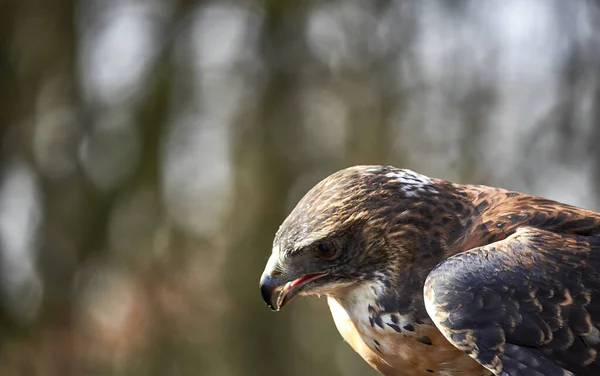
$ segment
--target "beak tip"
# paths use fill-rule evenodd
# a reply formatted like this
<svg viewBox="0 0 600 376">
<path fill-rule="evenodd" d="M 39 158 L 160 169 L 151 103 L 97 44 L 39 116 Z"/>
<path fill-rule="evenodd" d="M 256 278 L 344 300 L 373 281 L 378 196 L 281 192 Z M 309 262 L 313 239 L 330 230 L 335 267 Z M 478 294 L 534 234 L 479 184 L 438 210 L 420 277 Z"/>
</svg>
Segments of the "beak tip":
<svg viewBox="0 0 600 376">
<path fill-rule="evenodd" d="M 272 278 L 268 274 L 264 273 L 261 277 L 259 286 L 262 299 L 266 304 L 272 311 L 279 311 L 279 307 L 275 306 L 273 303 L 273 297 L 276 287 L 274 282 Z"/>
</svg>

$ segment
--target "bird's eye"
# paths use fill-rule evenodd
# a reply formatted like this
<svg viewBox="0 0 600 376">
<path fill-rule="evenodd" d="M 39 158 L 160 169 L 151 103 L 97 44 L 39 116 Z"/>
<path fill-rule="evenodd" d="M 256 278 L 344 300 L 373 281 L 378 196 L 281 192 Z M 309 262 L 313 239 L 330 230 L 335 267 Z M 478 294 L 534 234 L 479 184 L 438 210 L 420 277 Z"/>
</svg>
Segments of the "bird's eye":
<svg viewBox="0 0 600 376">
<path fill-rule="evenodd" d="M 338 254 L 338 249 L 332 244 L 324 242 L 320 242 L 315 245 L 315 251 L 320 258 L 329 259 L 335 258 Z"/>
</svg>

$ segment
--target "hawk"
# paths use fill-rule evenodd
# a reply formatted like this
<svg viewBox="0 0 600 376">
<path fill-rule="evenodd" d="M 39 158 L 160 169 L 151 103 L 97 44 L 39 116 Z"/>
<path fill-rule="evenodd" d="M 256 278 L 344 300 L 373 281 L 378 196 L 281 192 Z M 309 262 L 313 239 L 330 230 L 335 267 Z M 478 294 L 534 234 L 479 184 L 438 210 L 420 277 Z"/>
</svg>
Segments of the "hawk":
<svg viewBox="0 0 600 376">
<path fill-rule="evenodd" d="M 326 295 L 335 324 L 341 335 L 362 358 L 384 375 L 511 376 L 600 375 L 600 240 L 600 214 L 553 201 L 512 191 L 480 185 L 461 185 L 424 176 L 409 170 L 385 166 L 356 166 L 336 172 L 319 183 L 304 196 L 280 227 L 275 237 L 272 253 L 260 280 L 261 296 L 273 310 L 279 310 L 299 295 Z"/>
</svg>

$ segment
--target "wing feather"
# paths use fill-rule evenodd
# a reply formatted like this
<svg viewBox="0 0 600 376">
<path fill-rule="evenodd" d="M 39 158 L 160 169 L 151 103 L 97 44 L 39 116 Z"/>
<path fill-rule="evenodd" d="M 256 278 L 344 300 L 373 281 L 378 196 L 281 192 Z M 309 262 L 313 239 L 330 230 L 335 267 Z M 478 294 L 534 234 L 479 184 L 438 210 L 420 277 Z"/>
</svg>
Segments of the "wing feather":
<svg viewBox="0 0 600 376">
<path fill-rule="evenodd" d="M 427 311 L 437 326 L 449 341 L 497 375 L 566 375 L 575 374 L 579 376 L 600 375 L 600 362 L 597 355 L 600 342 L 600 237 L 558 234 L 534 228 L 522 228 L 506 239 L 452 256 L 436 267 L 428 276 L 424 291 Z"/>
</svg>

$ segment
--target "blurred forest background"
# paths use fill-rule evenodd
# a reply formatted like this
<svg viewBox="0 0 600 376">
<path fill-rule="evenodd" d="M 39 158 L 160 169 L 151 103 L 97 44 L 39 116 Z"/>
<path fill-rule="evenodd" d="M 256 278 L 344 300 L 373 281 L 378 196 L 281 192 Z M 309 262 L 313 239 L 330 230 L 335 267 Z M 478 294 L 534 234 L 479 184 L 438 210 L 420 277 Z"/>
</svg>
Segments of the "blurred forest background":
<svg viewBox="0 0 600 376">
<path fill-rule="evenodd" d="M 329 375 L 352 376 L 375 375 L 337 334 L 324 299 L 301 299 L 277 315 L 270 312 L 259 297 L 258 282 L 277 227 L 302 194 L 320 179 L 338 169 L 355 164 L 390 164 L 458 182 L 497 185 L 600 210 L 600 2 L 588 0 L 408 1 L 376 0 L 287 1 L 117 0 L 0 0 L 0 375 L 166 375 Z"/>
</svg>

